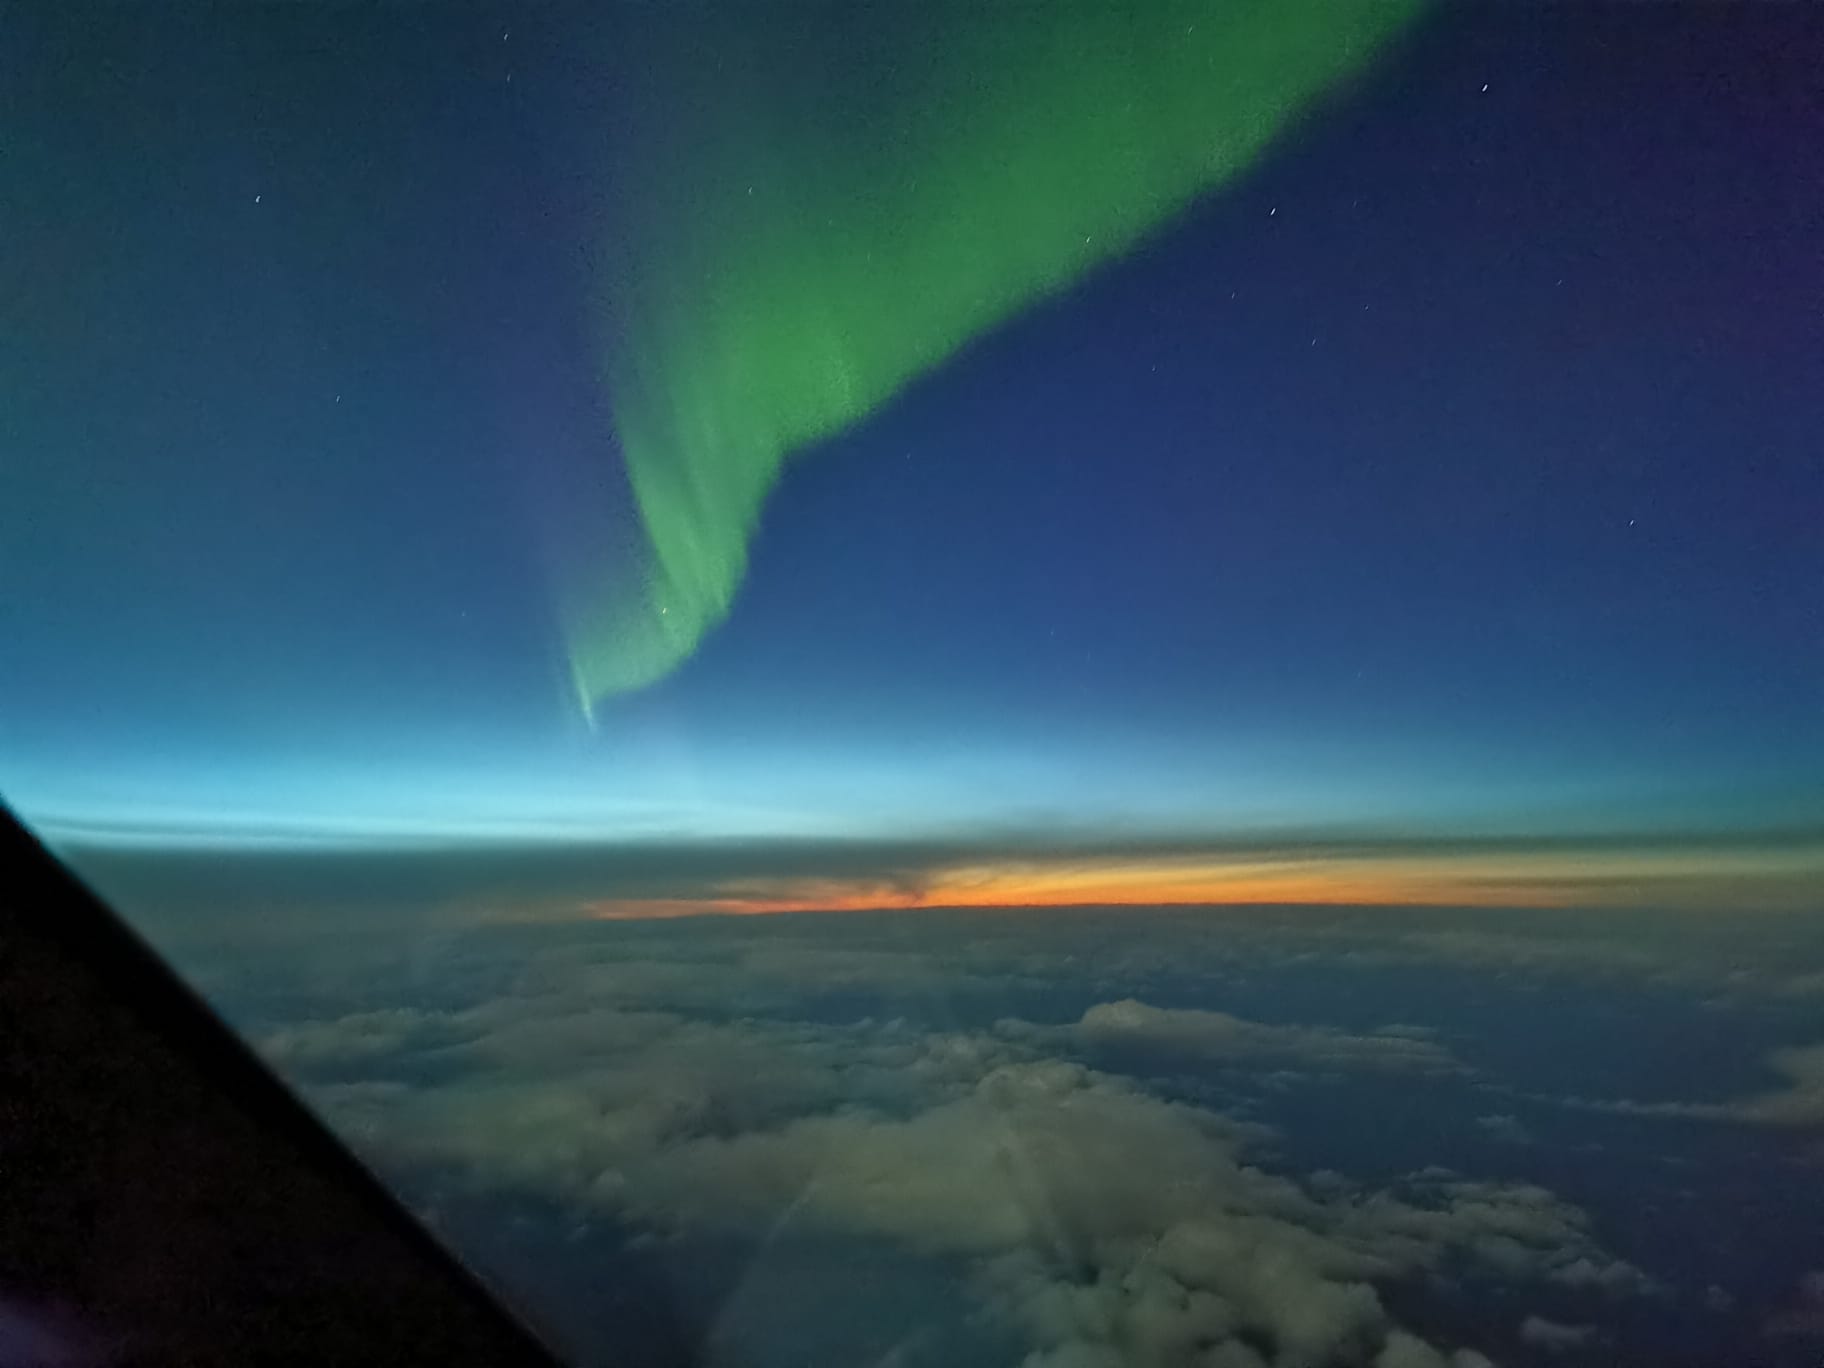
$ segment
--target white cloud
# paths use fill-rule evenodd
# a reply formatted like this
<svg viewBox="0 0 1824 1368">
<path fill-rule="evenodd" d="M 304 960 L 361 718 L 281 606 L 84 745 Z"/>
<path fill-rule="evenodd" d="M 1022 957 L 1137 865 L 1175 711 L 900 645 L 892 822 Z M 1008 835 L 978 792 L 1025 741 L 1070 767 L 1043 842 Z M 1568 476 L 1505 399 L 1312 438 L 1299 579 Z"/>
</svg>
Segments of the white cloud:
<svg viewBox="0 0 1824 1368">
<path fill-rule="evenodd" d="M 445 1018 L 411 1009 L 385 1009 L 354 1013 L 329 1021 L 305 1022 L 277 1029 L 260 1040 L 260 1047 L 277 1065 L 303 1067 L 332 1063 L 352 1063 L 390 1055 L 444 1036 Z"/>
<path fill-rule="evenodd" d="M 1075 1030 L 1078 1039 L 1097 1044 L 1126 1044 L 1181 1052 L 1209 1062 L 1287 1064 L 1319 1069 L 1351 1069 L 1438 1074 L 1465 1072 L 1464 1067 L 1445 1048 L 1405 1027 L 1358 1035 L 1323 1027 L 1268 1025 L 1214 1011 L 1158 1008 L 1132 998 L 1093 1006 L 1084 1013 Z"/>
<path fill-rule="evenodd" d="M 1374 1361 L 1374 1368 L 1493 1368 L 1492 1362 L 1485 1356 L 1473 1350 L 1459 1349 L 1447 1356 L 1411 1334 L 1397 1330 L 1390 1334 L 1385 1345 Z"/>
<path fill-rule="evenodd" d="M 1523 1145 L 1533 1143 L 1533 1137 L 1524 1124 L 1511 1114 L 1478 1115 L 1474 1123 L 1492 1138 L 1510 1144 Z"/>
<path fill-rule="evenodd" d="M 1488 1361 L 1467 1350 L 1448 1355 L 1393 1319 L 1379 1288 L 1415 1277 L 1499 1276 L 1601 1291 L 1642 1290 L 1645 1277 L 1599 1249 L 1581 1212 L 1542 1189 L 1426 1172 L 1392 1188 L 1364 1192 L 1333 1173 L 1304 1183 L 1255 1166 L 1260 1128 L 1150 1093 L 1135 1082 L 1053 1056 L 1051 1046 L 1087 1039 L 1171 1042 L 1204 1058 L 1307 1068 L 1447 1072 L 1461 1068 L 1440 1046 L 1409 1033 L 1354 1035 L 1316 1027 L 1268 1026 L 1210 1012 L 1167 1011 L 1129 1000 L 1091 1008 L 1074 1027 L 941 1033 L 890 1022 L 837 1026 L 758 1020 L 718 1022 L 606 1003 L 578 984 L 595 976 L 555 972 L 472 1011 L 431 1019 L 358 1017 L 300 1026 L 268 1039 L 293 1058 L 369 1060 L 384 1039 L 441 1063 L 433 1082 L 416 1087 L 385 1079 L 318 1090 L 316 1100 L 373 1151 L 396 1161 L 450 1164 L 480 1185 L 516 1187 L 660 1229 L 766 1238 L 855 1238 L 967 1264 L 985 1310 L 1027 1337 L 1030 1368 L 1258 1368 L 1353 1364 L 1387 1368 L 1474 1368 Z"/>
<path fill-rule="evenodd" d="M 1721 1102 L 1644 1101 L 1631 1099 L 1553 1098 L 1536 1096 L 1534 1100 L 1551 1101 L 1582 1110 L 1634 1116 L 1749 1123 L 1774 1126 L 1813 1127 L 1824 1123 L 1824 1043 L 1773 1050 L 1767 1057 L 1767 1069 L 1788 1079 L 1786 1087 Z"/>
<path fill-rule="evenodd" d="M 1824 1123 L 1824 1042 L 1808 1046 L 1776 1050 L 1769 1057 L 1769 1068 L 1788 1079 L 1788 1087 L 1753 1097 L 1738 1104 L 1736 1109 L 1743 1118 L 1771 1124 L 1807 1126 Z"/>
</svg>

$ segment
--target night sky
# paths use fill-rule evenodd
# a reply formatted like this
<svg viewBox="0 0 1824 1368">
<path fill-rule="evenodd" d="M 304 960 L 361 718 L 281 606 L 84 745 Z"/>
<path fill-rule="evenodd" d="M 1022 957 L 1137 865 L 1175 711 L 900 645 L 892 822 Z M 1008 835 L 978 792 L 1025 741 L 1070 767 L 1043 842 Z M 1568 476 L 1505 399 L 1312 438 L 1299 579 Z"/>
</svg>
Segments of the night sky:
<svg viewBox="0 0 1824 1368">
<path fill-rule="evenodd" d="M 621 899 L 579 875 L 574 891 L 614 908 L 1228 900 L 1815 903 L 1824 865 L 1824 112 L 1816 80 L 1824 20 L 1801 6 L 1454 7 L 1353 13 L 1345 61 L 1321 4 L 1236 70 L 1275 72 L 1246 97 L 1159 72 L 1161 11 L 1139 11 L 1124 47 L 1090 6 L 1054 49 L 953 15 L 897 20 L 883 32 L 798 15 L 760 44 L 756 19 L 475 6 L 0 14 L 0 793 L 55 839 L 74 845 L 569 841 L 683 852 Z M 1164 152 L 1130 178 L 1132 157 L 1206 126 L 1236 150 L 1194 176 Z M 751 169 L 766 205 L 752 228 L 730 214 Z M 1116 240 L 1066 250 L 1080 224 Z"/>
</svg>

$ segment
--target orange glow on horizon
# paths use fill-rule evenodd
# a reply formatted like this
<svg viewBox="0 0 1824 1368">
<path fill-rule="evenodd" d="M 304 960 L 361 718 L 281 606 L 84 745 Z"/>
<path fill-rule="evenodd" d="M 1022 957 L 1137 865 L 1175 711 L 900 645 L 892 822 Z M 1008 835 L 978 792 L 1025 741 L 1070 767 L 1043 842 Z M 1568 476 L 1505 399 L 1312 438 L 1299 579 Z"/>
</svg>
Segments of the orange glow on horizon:
<svg viewBox="0 0 1824 1368">
<path fill-rule="evenodd" d="M 850 882 L 810 879 L 732 881 L 701 896 L 606 899 L 585 904 L 585 915 L 610 920 L 656 919 L 700 915 L 754 915 L 959 907 L 996 908 L 1091 906 L 1289 905 L 1432 906 L 1533 908 L 1654 905 L 1693 906 L 1737 901 L 1746 895 L 1772 906 L 1816 900 L 1824 875 L 1816 854 L 1793 860 L 1762 853 L 1617 852 L 1399 857 L 1342 857 L 1284 860 L 1114 862 L 1080 864 L 1063 861 L 934 870 L 914 887 L 871 880 Z"/>
</svg>

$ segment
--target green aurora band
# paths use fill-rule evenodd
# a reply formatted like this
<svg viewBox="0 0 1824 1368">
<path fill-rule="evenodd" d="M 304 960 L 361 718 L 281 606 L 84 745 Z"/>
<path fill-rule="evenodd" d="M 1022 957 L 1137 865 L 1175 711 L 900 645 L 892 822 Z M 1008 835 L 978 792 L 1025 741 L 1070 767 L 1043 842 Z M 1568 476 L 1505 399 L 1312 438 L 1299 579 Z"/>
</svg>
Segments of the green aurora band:
<svg viewBox="0 0 1824 1368">
<path fill-rule="evenodd" d="M 1205 193 L 1238 175 L 1327 87 L 1368 61 L 1424 0 L 1202 0 L 1194 4 L 1086 0 L 1052 4 L 986 2 L 913 9 L 881 22 L 882 8 L 754 4 L 711 18 L 693 9 L 645 19 L 633 79 L 612 94 L 608 227 L 595 262 L 603 373 L 639 528 L 571 508 L 556 563 L 559 616 L 575 695 L 590 724 L 602 699 L 654 683 L 674 669 L 730 610 L 765 500 L 789 458 L 850 427 L 979 335 L 1122 253 Z"/>
</svg>

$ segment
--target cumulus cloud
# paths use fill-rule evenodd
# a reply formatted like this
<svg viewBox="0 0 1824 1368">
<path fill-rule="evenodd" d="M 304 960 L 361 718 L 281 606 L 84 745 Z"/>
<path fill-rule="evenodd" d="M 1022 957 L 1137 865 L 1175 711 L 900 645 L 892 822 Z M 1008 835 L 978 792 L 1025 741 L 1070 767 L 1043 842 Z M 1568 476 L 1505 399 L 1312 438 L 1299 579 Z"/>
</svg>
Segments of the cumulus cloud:
<svg viewBox="0 0 1824 1368">
<path fill-rule="evenodd" d="M 1524 1124 L 1511 1114 L 1491 1114 L 1475 1117 L 1475 1124 L 1492 1138 L 1510 1144 L 1523 1145 L 1533 1143 L 1533 1137 Z"/>
<path fill-rule="evenodd" d="M 304 1067 L 335 1063 L 352 1063 L 394 1055 L 430 1040 L 442 1037 L 448 1022 L 436 1014 L 398 1008 L 353 1013 L 329 1021 L 310 1021 L 281 1027 L 264 1036 L 261 1045 L 268 1057 L 281 1066 Z"/>
<path fill-rule="evenodd" d="M 999 1064 L 966 1093 L 907 1117 L 887 1117 L 851 1109 L 801 1118 L 778 1128 L 682 1141 L 611 1172 L 588 1195 L 644 1219 L 694 1229 L 831 1231 L 887 1240 L 926 1254 L 973 1257 L 989 1304 L 1035 1340 L 1033 1363 L 1093 1362 L 1098 1353 L 1129 1365 L 1189 1365 L 1220 1344 L 1267 1349 L 1276 1364 L 1366 1363 L 1385 1349 L 1394 1327 L 1375 1285 L 1417 1273 L 1472 1270 L 1563 1281 L 1632 1287 L 1640 1274 L 1600 1253 L 1578 1213 L 1540 1189 L 1494 1184 L 1419 1182 L 1403 1193 L 1344 1194 L 1327 1198 L 1245 1163 L 1243 1136 L 1210 1112 L 1150 1097 L 1127 1082 L 1059 1061 Z"/>
<path fill-rule="evenodd" d="M 1322 1027 L 1273 1025 L 1250 1021 L 1217 1011 L 1159 1008 L 1130 998 L 1089 1007 L 1074 1030 L 1078 1039 L 1094 1044 L 1139 1046 L 1193 1056 L 1208 1063 L 1254 1063 L 1322 1069 L 1366 1069 L 1378 1071 L 1441 1074 L 1465 1072 L 1463 1065 L 1445 1048 L 1406 1027 L 1359 1035 Z"/>
<path fill-rule="evenodd" d="M 1059 1056 L 1059 1046 L 1122 1043 L 1181 1050 L 1207 1062 L 1421 1074 L 1453 1074 L 1463 1067 L 1442 1047 L 1409 1030 L 1361 1035 L 1120 1001 L 1093 1006 L 1068 1028 L 1012 1022 L 992 1032 L 935 1030 L 890 1020 L 833 1025 L 784 1018 L 713 1020 L 636 1004 L 638 993 L 603 994 L 604 965 L 539 965 L 510 991 L 466 1011 L 363 1014 L 285 1027 L 266 1037 L 274 1056 L 343 1068 L 314 1097 L 382 1165 L 431 1165 L 486 1188 L 524 1191 L 661 1232 L 763 1241 L 797 1238 L 862 1240 L 961 1264 L 985 1313 L 1026 1340 L 1026 1368 L 1318 1368 L 1478 1368 L 1480 1353 L 1436 1345 L 1388 1309 L 1382 1289 L 1416 1279 L 1530 1279 L 1586 1294 L 1643 1291 L 1645 1275 L 1601 1250 L 1582 1212 L 1541 1188 L 1430 1171 L 1370 1190 L 1332 1173 L 1303 1180 L 1262 1167 L 1262 1128 L 1152 1093 L 1135 1081 Z M 875 978 L 892 969 L 863 957 L 822 965 Z"/>
<path fill-rule="evenodd" d="M 1490 1359 L 1471 1349 L 1458 1349 L 1447 1357 L 1429 1344 L 1405 1332 L 1396 1330 L 1389 1336 L 1386 1344 L 1374 1361 L 1374 1368 L 1494 1368 Z"/>
<path fill-rule="evenodd" d="M 1786 1086 L 1721 1102 L 1648 1101 L 1629 1099 L 1539 1098 L 1582 1110 L 1633 1116 L 1735 1122 L 1773 1126 L 1807 1128 L 1824 1126 L 1824 1043 L 1776 1049 L 1767 1056 L 1768 1070 L 1787 1079 Z"/>
<path fill-rule="evenodd" d="M 1808 1126 L 1824 1124 L 1824 1042 L 1814 1045 L 1776 1050 L 1769 1057 L 1769 1068 L 1788 1079 L 1786 1087 L 1749 1098 L 1735 1105 L 1741 1118 L 1770 1124 Z"/>
</svg>

